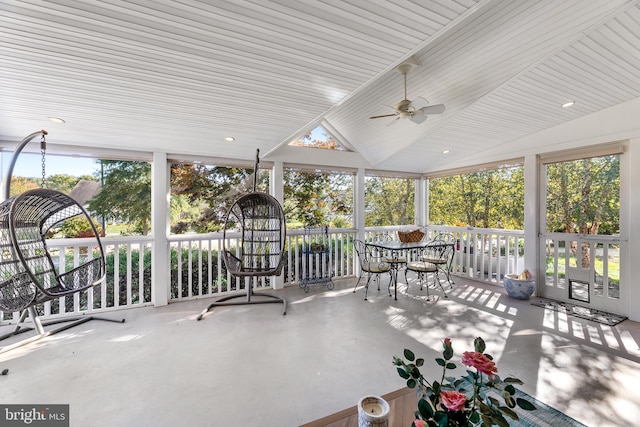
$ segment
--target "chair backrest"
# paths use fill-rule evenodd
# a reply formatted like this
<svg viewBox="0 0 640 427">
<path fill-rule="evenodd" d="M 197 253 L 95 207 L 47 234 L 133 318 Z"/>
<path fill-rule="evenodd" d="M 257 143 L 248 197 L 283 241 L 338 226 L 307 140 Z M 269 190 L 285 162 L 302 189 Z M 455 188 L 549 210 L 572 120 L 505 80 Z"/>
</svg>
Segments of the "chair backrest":
<svg viewBox="0 0 640 427">
<path fill-rule="evenodd" d="M 442 265 L 445 264 L 448 266 L 450 265 L 453 259 L 454 249 L 454 243 L 449 243 L 443 240 L 433 240 L 424 248 L 423 255 L 423 259 L 434 264 L 438 264 Z"/>
<path fill-rule="evenodd" d="M 433 240 L 434 241 L 440 241 L 448 243 L 453 244 L 456 242 L 454 234 L 449 232 L 439 231 L 434 235 Z"/>
<path fill-rule="evenodd" d="M 103 252 L 98 233 L 88 214 L 76 201 L 63 193 L 54 190 L 42 189 L 35 189 L 6 200 L 0 204 L 0 246 L 2 253 L 0 260 L 0 308 L 5 310 L 9 307 L 16 311 L 30 305 L 77 292 L 88 288 L 100 282 L 104 277 L 105 273 Z M 91 249 L 89 259 L 64 273 L 60 273 L 61 268 L 54 263 L 46 243 L 49 232 L 54 228 L 69 219 L 82 214 L 88 219 L 94 233 L 95 241 L 86 245 Z"/>
<path fill-rule="evenodd" d="M 353 243 L 354 244 L 354 248 L 357 254 L 359 261 L 361 269 L 368 271 L 368 265 L 371 261 L 372 256 L 370 248 L 362 241 L 356 238 Z"/>
<path fill-rule="evenodd" d="M 234 276 L 272 276 L 279 275 L 286 260 L 285 252 L 286 228 L 285 219 L 282 207 L 276 199 L 266 193 L 256 192 L 242 196 L 234 203 L 228 213 L 225 223 L 223 237 L 223 251 L 225 263 L 228 271 Z M 230 240 L 226 234 L 239 232 L 241 236 L 234 252 L 226 248 Z"/>
</svg>

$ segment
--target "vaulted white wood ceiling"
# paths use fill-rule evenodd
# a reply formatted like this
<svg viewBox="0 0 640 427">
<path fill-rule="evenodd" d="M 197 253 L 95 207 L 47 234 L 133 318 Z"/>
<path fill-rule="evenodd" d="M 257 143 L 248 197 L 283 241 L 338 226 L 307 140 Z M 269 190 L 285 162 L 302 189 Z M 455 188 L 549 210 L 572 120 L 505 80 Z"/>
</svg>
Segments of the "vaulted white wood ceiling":
<svg viewBox="0 0 640 427">
<path fill-rule="evenodd" d="M 258 147 L 267 159 L 276 160 L 287 149 L 286 159 L 301 163 L 328 162 L 309 149 L 286 147 L 286 142 L 322 122 L 364 158 L 361 167 L 422 173 L 497 159 L 515 157 L 530 149 L 532 135 L 603 110 L 637 103 L 640 96 L 640 2 L 627 0 L 368 0 L 288 0 L 151 2 L 140 0 L 72 1 L 0 0 L 0 145 L 9 150 L 26 135 L 43 128 L 49 130 L 49 146 L 92 147 L 168 153 L 172 156 L 200 156 L 252 160 Z M 446 111 L 419 124 L 390 118 L 370 120 L 369 116 L 393 112 L 389 107 L 403 98 L 402 77 L 394 68 L 413 55 L 419 63 L 408 75 L 408 99 L 425 98 L 432 104 L 446 104 Z M 49 123 L 49 116 L 64 118 L 65 125 Z M 569 109 L 559 107 L 570 99 L 577 103 Z M 624 129 L 640 137 L 640 120 L 636 129 Z M 225 136 L 234 136 L 235 142 L 224 142 Z"/>
</svg>

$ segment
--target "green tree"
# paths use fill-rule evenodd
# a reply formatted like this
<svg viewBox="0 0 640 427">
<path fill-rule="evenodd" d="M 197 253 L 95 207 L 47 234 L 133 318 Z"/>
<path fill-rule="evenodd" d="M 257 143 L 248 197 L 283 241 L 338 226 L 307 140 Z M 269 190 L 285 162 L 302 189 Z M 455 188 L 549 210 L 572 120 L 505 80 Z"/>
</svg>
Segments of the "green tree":
<svg viewBox="0 0 640 427">
<path fill-rule="evenodd" d="M 79 182 L 80 178 L 70 175 L 66 174 L 57 174 L 46 177 L 45 182 L 46 188 L 59 191 L 68 195 L 78 182 Z M 95 180 L 95 178 L 91 177 L 91 180 Z"/>
<path fill-rule="evenodd" d="M 462 226 L 468 225 L 474 227 L 491 228 L 524 229 L 524 167 L 518 166 L 431 179 L 429 186 L 429 223 Z"/>
<path fill-rule="evenodd" d="M 284 211 L 289 227 L 307 226 L 311 227 L 328 224 L 338 228 L 352 225 L 353 200 L 353 175 L 337 173 L 323 170 L 305 171 L 293 168 L 289 168 L 284 170 Z"/>
<path fill-rule="evenodd" d="M 620 187 L 619 172 L 619 156 L 605 156 L 550 164 L 546 166 L 547 178 L 547 210 L 546 225 L 547 231 L 571 233 L 592 234 L 619 234 L 619 212 L 620 208 L 619 191 Z"/>
<path fill-rule="evenodd" d="M 151 215 L 151 166 L 148 162 L 101 160 L 103 169 L 103 184 L 101 189 L 94 199 L 89 202 L 89 210 L 98 216 L 107 219 L 120 220 L 128 222 L 134 225 L 137 231 L 144 235 L 148 235 Z"/>
<path fill-rule="evenodd" d="M 172 209 L 176 209 L 178 217 L 172 224 L 172 233 L 183 233 L 190 230 L 198 232 L 210 232 L 222 230 L 227 212 L 235 201 L 242 195 L 253 191 L 253 169 L 233 167 L 214 166 L 201 164 L 174 164 L 171 168 Z M 268 174 L 265 170 L 259 172 L 257 190 L 267 192 L 268 188 Z M 191 207 L 196 209 L 185 209 L 184 200 L 180 201 L 177 197 L 184 197 Z"/>
<path fill-rule="evenodd" d="M 365 181 L 365 226 L 378 226 L 401 225 L 414 224 L 415 179 L 404 178 L 367 177 Z"/>
<path fill-rule="evenodd" d="M 619 155 L 581 159 L 572 161 L 548 164 L 546 168 L 547 178 L 547 188 L 546 225 L 547 231 L 556 232 L 588 234 L 619 234 L 620 187 L 619 174 Z M 572 242 L 571 250 L 576 257 L 580 249 L 579 257 L 582 267 L 590 267 L 590 252 L 588 243 L 583 244 L 582 248 L 578 248 L 576 242 Z"/>
<path fill-rule="evenodd" d="M 32 179 L 18 176 L 12 176 L 11 178 L 10 193 L 10 197 L 16 196 L 26 191 L 41 187 Z"/>
</svg>

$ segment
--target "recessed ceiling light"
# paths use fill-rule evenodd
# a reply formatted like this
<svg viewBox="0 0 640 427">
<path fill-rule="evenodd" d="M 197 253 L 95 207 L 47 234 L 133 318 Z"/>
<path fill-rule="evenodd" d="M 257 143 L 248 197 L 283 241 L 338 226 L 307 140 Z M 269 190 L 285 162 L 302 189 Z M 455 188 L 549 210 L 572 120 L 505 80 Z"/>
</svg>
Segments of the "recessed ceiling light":
<svg viewBox="0 0 640 427">
<path fill-rule="evenodd" d="M 442 151 L 442 154 L 447 154 L 451 151 L 447 149 L 446 149 Z"/>
<path fill-rule="evenodd" d="M 228 136 L 223 139 L 228 142 L 232 142 L 236 139 L 234 137 Z"/>
<path fill-rule="evenodd" d="M 48 117 L 49 121 L 60 124 L 65 123 L 65 120 L 61 118 L 55 117 Z"/>
<path fill-rule="evenodd" d="M 567 108 L 573 106 L 575 103 L 575 101 L 569 101 L 567 102 L 563 104 L 562 103 L 562 108 Z"/>
</svg>

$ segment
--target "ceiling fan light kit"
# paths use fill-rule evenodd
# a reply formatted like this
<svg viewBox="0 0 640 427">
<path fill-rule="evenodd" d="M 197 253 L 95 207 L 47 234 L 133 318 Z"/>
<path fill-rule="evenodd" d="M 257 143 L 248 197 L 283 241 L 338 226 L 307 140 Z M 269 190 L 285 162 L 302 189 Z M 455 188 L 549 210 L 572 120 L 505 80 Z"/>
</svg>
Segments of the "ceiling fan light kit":
<svg viewBox="0 0 640 427">
<path fill-rule="evenodd" d="M 396 71 L 402 74 L 404 83 L 404 98 L 392 107 L 395 111 L 394 113 L 372 116 L 368 118 L 373 119 L 388 117 L 395 117 L 395 120 L 390 123 L 391 124 L 400 119 L 408 119 L 417 124 L 423 123 L 428 117 L 428 115 L 441 114 L 446 110 L 444 104 L 428 105 L 419 108 L 416 101 L 412 101 L 407 98 L 407 76 L 414 67 L 419 65 L 416 58 L 413 57 L 396 67 Z M 418 97 L 418 99 L 428 103 L 424 98 Z"/>
</svg>

